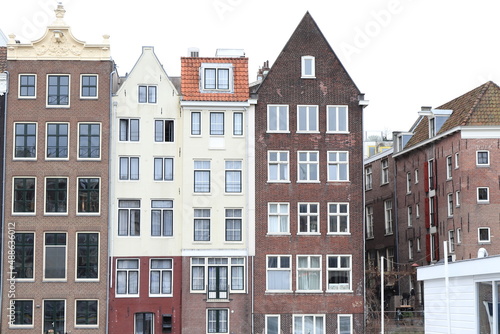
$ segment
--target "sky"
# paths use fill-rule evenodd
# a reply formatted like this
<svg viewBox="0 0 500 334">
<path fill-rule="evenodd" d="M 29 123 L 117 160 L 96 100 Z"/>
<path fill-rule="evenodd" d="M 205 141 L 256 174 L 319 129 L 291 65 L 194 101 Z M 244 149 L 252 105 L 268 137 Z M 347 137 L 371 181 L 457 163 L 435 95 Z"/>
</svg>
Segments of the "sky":
<svg viewBox="0 0 500 334">
<path fill-rule="evenodd" d="M 100 43 L 104 34 L 110 35 L 111 53 L 121 76 L 130 72 L 141 53 L 142 46 L 153 46 L 157 56 L 170 76 L 180 76 L 180 57 L 188 55 L 188 47 L 198 47 L 202 56 L 214 56 L 217 48 L 242 48 L 249 59 L 249 80 L 254 81 L 259 68 L 267 59 L 272 65 L 306 12 L 309 11 L 338 57 L 359 89 L 370 102 L 364 113 L 364 129 L 368 132 L 389 134 L 393 131 L 408 131 L 415 121 L 422 106 L 437 107 L 490 80 L 500 85 L 500 1 L 496 0 L 144 0 L 137 1 L 94 0 L 63 0 L 66 11 L 65 20 L 77 39 L 90 43 Z M 23 43 L 35 40 L 43 36 L 46 26 L 55 20 L 54 10 L 57 0 L 3 0 L 1 6 L 0 28 L 6 36 L 12 33 Z"/>
</svg>

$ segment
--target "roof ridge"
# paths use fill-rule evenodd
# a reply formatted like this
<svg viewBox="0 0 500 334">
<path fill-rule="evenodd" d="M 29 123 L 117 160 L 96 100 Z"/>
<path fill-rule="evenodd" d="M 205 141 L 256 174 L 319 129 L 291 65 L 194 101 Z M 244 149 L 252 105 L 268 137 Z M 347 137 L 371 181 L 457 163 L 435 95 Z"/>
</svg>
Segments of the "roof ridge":
<svg viewBox="0 0 500 334">
<path fill-rule="evenodd" d="M 483 86 L 478 95 L 474 103 L 467 114 L 464 118 L 461 123 L 461 125 L 466 125 L 467 123 L 470 119 L 476 108 L 481 101 L 486 92 L 491 85 L 492 83 L 492 81 L 488 81 L 487 83 L 483 84 Z"/>
</svg>

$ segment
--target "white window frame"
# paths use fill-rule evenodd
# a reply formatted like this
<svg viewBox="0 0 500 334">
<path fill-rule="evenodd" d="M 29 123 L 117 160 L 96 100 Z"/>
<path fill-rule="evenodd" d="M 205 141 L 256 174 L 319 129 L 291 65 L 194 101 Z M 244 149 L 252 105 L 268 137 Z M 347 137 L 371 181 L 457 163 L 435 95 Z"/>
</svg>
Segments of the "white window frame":
<svg viewBox="0 0 500 334">
<path fill-rule="evenodd" d="M 43 282 L 52 281 L 67 281 L 68 265 L 68 233 L 60 231 L 48 231 L 43 234 Z M 55 234 L 53 233 L 60 234 L 65 234 L 64 255 L 64 277 L 52 278 L 46 278 L 46 263 L 48 262 L 47 257 L 47 247 L 58 248 L 63 248 L 63 245 L 46 245 L 46 235 L 49 234 Z"/>
<path fill-rule="evenodd" d="M 144 84 L 139 84 L 137 88 L 137 103 L 142 104 L 156 104 L 158 101 L 158 86 L 156 85 Z M 145 88 L 146 92 L 145 93 L 144 99 L 141 99 L 141 88 Z M 152 91 L 154 94 L 153 98 L 151 98 Z"/>
<path fill-rule="evenodd" d="M 102 138 L 103 128 L 101 123 L 99 122 L 79 122 L 78 125 L 78 134 L 77 141 L 78 139 L 77 152 L 77 160 L 92 161 L 99 161 L 101 160 L 103 147 L 102 146 Z M 99 156 L 97 157 L 81 157 L 80 154 L 80 136 L 81 128 L 79 128 L 83 125 L 98 125 L 99 127 Z"/>
<path fill-rule="evenodd" d="M 371 190 L 373 186 L 373 171 L 372 166 L 368 166 L 366 167 L 365 168 L 365 190 Z"/>
<path fill-rule="evenodd" d="M 120 142 L 139 142 L 140 140 L 140 119 L 138 118 L 120 118 L 118 121 L 118 138 Z M 132 126 L 132 123 L 137 124 L 137 136 L 134 135 L 132 129 L 136 126 Z M 126 127 L 123 130 L 122 127 Z"/>
<path fill-rule="evenodd" d="M 154 166 L 153 181 L 165 181 L 169 182 L 174 180 L 174 157 L 154 157 Z M 167 168 L 170 167 L 170 173 Z"/>
<path fill-rule="evenodd" d="M 327 202 L 328 212 L 328 234 L 335 235 L 350 235 L 350 210 L 348 202 Z M 346 231 L 340 231 L 341 221 L 344 218 L 346 221 Z M 333 222 L 332 223 L 332 218 L 336 218 L 336 223 L 335 223 L 337 231 L 332 231 L 331 227 Z M 341 212 L 341 208 L 346 207 L 346 212 Z M 333 207 L 335 207 L 335 212 L 331 212 Z"/>
<path fill-rule="evenodd" d="M 421 240 L 419 236 L 418 238 L 417 236 L 416 241 L 417 252 L 421 252 Z"/>
<path fill-rule="evenodd" d="M 412 173 L 408 172 L 406 174 L 406 193 L 409 194 L 411 193 L 411 174 Z"/>
<path fill-rule="evenodd" d="M 337 317 L 338 334 L 352 334 L 353 332 L 353 318 L 352 314 L 338 314 Z M 349 322 L 349 329 L 348 331 L 342 330 L 341 325 L 341 319 L 344 319 L 347 318 Z"/>
<path fill-rule="evenodd" d="M 80 74 L 80 99 L 98 99 L 99 95 L 99 78 L 98 74 Z M 95 77 L 96 79 L 95 89 L 96 89 L 95 95 L 83 95 L 83 78 L 85 77 Z"/>
<path fill-rule="evenodd" d="M 453 203 L 453 193 L 448 193 L 447 196 L 447 213 L 448 217 L 452 217 L 454 212 L 453 211 L 454 208 Z"/>
<path fill-rule="evenodd" d="M 202 243 L 206 243 L 211 241 L 211 226 L 212 220 L 211 222 L 212 210 L 209 208 L 193 208 L 193 241 L 197 243 L 201 242 Z M 197 228 L 196 225 L 198 223 L 206 223 L 208 220 L 208 240 L 203 237 L 205 232 L 203 232 L 207 230 L 203 225 L 201 228 Z M 200 235 L 198 238 L 198 240 L 196 236 L 198 232 Z M 198 219 L 201 222 L 197 222 Z M 206 215 L 208 212 L 208 216 Z"/>
<path fill-rule="evenodd" d="M 236 243 L 241 243 L 243 240 L 243 210 L 240 208 L 225 208 L 225 242 Z M 239 228 L 235 228 L 236 224 L 231 228 L 227 225 L 231 221 L 239 221 Z M 239 240 L 237 239 L 232 240 L 228 240 L 228 235 L 237 236 L 239 232 Z M 234 232 L 231 234 L 227 234 L 232 231 Z"/>
<path fill-rule="evenodd" d="M 20 73 L 18 76 L 18 99 L 36 99 L 37 97 L 37 74 L 31 73 Z M 30 77 L 34 77 L 34 94 L 32 95 L 21 95 L 21 87 L 24 87 L 28 85 L 25 85 L 21 86 L 22 77 L 25 77 L 23 76 Z"/>
<path fill-rule="evenodd" d="M 327 151 L 328 174 L 328 182 L 349 182 L 349 151 Z M 343 171 L 345 167 L 345 178 L 342 177 Z"/>
<path fill-rule="evenodd" d="M 384 159 L 382 160 L 381 161 L 381 185 L 388 184 L 389 182 L 389 164 L 388 159 Z"/>
<path fill-rule="evenodd" d="M 225 113 L 222 111 L 214 111 L 209 113 L 209 132 L 210 136 L 224 136 L 225 134 Z"/>
<path fill-rule="evenodd" d="M 70 151 L 69 144 L 71 139 L 70 136 L 70 124 L 66 122 L 48 122 L 46 123 L 45 134 L 45 159 L 48 160 L 59 160 L 57 161 L 65 160 L 69 160 L 69 155 Z M 67 131 L 66 138 L 67 136 L 66 147 L 66 157 L 49 157 L 48 154 L 49 138 L 48 140 L 49 132 L 49 125 L 66 125 L 67 127 Z M 59 139 L 59 135 L 55 138 Z"/>
<path fill-rule="evenodd" d="M 194 160 L 193 190 L 194 193 L 207 194 L 211 192 L 211 160 Z M 200 176 L 201 175 L 208 175 L 208 180 L 198 180 L 197 182 L 197 178 L 198 172 Z M 206 189 L 208 185 L 208 191 Z"/>
<path fill-rule="evenodd" d="M 200 92 L 205 93 L 234 93 L 234 67 L 232 63 L 202 63 L 200 67 L 200 85 L 199 83 Z M 206 88 L 206 70 L 211 69 L 215 70 L 215 88 Z M 218 76 L 220 70 L 228 70 L 228 76 L 227 78 L 228 82 L 228 88 L 221 87 L 221 84 L 219 82 L 219 74 Z"/>
<path fill-rule="evenodd" d="M 193 136 L 201 136 L 202 134 L 202 113 L 198 111 L 194 111 L 192 112 L 191 113 L 191 117 L 190 122 L 191 128 L 190 135 Z"/>
<path fill-rule="evenodd" d="M 92 215 L 96 216 L 100 215 L 101 211 L 101 194 L 102 186 L 103 186 L 101 177 L 93 176 L 84 176 L 80 177 L 77 177 L 76 184 L 76 202 L 78 206 L 77 210 L 76 211 L 76 215 L 80 216 L 81 215 L 92 216 Z M 81 207 L 80 206 L 80 192 L 79 194 L 80 188 L 80 179 L 97 179 L 98 181 L 98 210 L 96 211 L 88 211 L 90 212 L 83 211 L 79 211 Z"/>
<path fill-rule="evenodd" d="M 165 199 L 151 199 L 151 237 L 173 237 L 173 200 Z M 159 223 L 159 231 L 158 229 L 159 234 L 153 234 L 153 223 Z M 154 222 L 153 212 L 159 212 L 158 222 Z M 165 214 L 169 212 L 170 214 L 166 217 Z M 170 219 L 170 221 L 166 222 L 166 218 Z M 168 222 L 168 228 L 165 226 Z"/>
<path fill-rule="evenodd" d="M 149 297 L 173 297 L 174 266 L 174 260 L 171 258 L 151 258 L 149 262 L 149 286 L 148 284 Z M 159 279 L 158 283 L 159 293 L 154 293 L 150 290 L 152 290 L 152 276 L 153 272 L 159 272 Z M 162 292 L 163 286 L 163 278 L 165 274 L 170 274 L 170 283 L 169 292 L 164 293 Z M 166 261 L 168 267 L 164 268 L 153 268 L 153 261 Z"/>
<path fill-rule="evenodd" d="M 175 120 L 171 119 L 154 119 L 154 143 L 171 143 L 175 142 Z M 166 132 L 167 128 L 169 130 L 168 137 Z"/>
<path fill-rule="evenodd" d="M 365 211 L 366 209 L 366 239 L 373 239 L 374 237 L 374 233 L 373 214 L 373 206 L 366 206 Z"/>
<path fill-rule="evenodd" d="M 269 202 L 268 205 L 268 229 L 267 234 L 273 234 L 290 235 L 290 207 L 289 203 L 285 202 Z M 279 231 L 271 231 L 271 220 L 276 220 L 277 230 Z M 272 212 L 270 208 L 276 206 L 276 212 Z M 286 219 L 286 224 L 282 225 L 282 219 Z M 281 227 L 286 227 L 286 230 L 282 230 Z M 286 210 L 283 213 L 281 210 L 282 208 Z"/>
<path fill-rule="evenodd" d="M 302 56 L 301 59 L 301 78 L 316 78 L 315 73 L 315 57 L 313 56 L 307 55 L 309 56 Z M 309 72 L 307 67 L 309 61 L 310 63 L 310 70 Z"/>
<path fill-rule="evenodd" d="M 447 180 L 451 180 L 452 178 L 452 168 L 453 170 L 452 161 L 452 157 L 451 155 L 446 157 L 446 174 Z"/>
<path fill-rule="evenodd" d="M 489 187 L 477 187 L 477 203 L 482 204 L 488 204 L 490 200 Z M 486 199 L 480 199 L 480 191 L 484 189 L 485 191 L 486 189 Z"/>
<path fill-rule="evenodd" d="M 415 206 L 415 217 L 418 218 L 420 217 L 420 206 L 418 202 Z"/>
<path fill-rule="evenodd" d="M 136 181 L 140 179 L 140 157 L 136 156 L 120 156 L 118 160 L 119 167 L 118 168 L 118 175 L 119 181 Z M 133 175 L 131 171 L 132 171 L 132 163 L 136 164 L 137 166 L 137 176 Z M 126 166 L 127 170 L 125 171 L 121 168 L 125 166 L 125 165 L 122 165 L 122 161 L 126 161 Z"/>
<path fill-rule="evenodd" d="M 116 279 L 115 286 L 115 298 L 121 298 L 123 297 L 128 298 L 135 297 L 139 297 L 140 291 L 140 260 L 136 258 L 117 258 L 116 261 L 116 270 L 115 275 Z M 126 272 L 126 278 L 125 287 L 126 293 L 118 293 L 119 284 L 118 283 L 118 272 Z M 130 277 L 130 273 L 137 272 L 137 277 L 136 279 L 137 283 L 137 293 L 129 293 Z M 119 268 L 118 263 L 122 261 L 136 261 L 138 267 L 134 268 Z"/>
<path fill-rule="evenodd" d="M 38 123 L 36 122 L 14 122 L 13 133 L 13 160 L 29 160 L 33 161 L 37 160 L 38 150 L 38 143 L 39 145 L 38 136 Z M 35 126 L 35 134 L 34 153 L 34 157 L 28 157 L 16 156 L 16 140 L 17 134 L 16 129 L 18 124 L 26 125 L 30 124 L 34 124 Z M 29 149 L 29 146 L 22 146 L 24 147 L 28 147 Z M 27 136 L 26 134 L 23 136 Z"/>
<path fill-rule="evenodd" d="M 277 182 L 286 182 L 286 183 L 290 182 L 290 175 L 289 171 L 290 167 L 290 156 L 289 151 L 281 151 L 269 150 L 268 153 L 268 182 L 272 183 Z M 273 170 L 276 170 L 276 178 L 272 178 Z M 275 155 L 277 159 L 273 160 L 272 155 Z M 285 160 L 282 158 L 285 157 Z"/>
<path fill-rule="evenodd" d="M 14 298 L 9 300 L 9 305 L 13 306 L 15 311 L 15 302 L 20 301 L 20 302 L 31 301 L 31 324 L 14 324 L 15 319 L 8 318 L 8 319 L 7 323 L 9 327 L 7 328 L 16 329 L 27 329 L 34 328 L 34 323 L 36 318 L 34 315 L 35 302 L 34 299 L 33 299 Z"/>
<path fill-rule="evenodd" d="M 408 242 L 408 256 L 409 260 L 412 260 L 414 257 L 413 240 L 414 239 L 409 239 Z"/>
<path fill-rule="evenodd" d="M 316 235 L 320 234 L 320 204 L 317 202 L 298 202 L 297 205 L 298 219 L 297 234 L 301 235 L 304 234 L 310 235 L 311 234 Z M 306 231 L 301 231 L 302 219 L 304 217 L 306 221 L 305 227 L 306 225 Z M 311 222 L 315 216 L 316 220 L 316 231 L 312 230 L 313 226 Z M 305 206 L 306 210 L 307 211 L 301 212 L 301 206 Z M 317 212 L 313 212 L 312 209 L 315 205 L 316 211 Z"/>
<path fill-rule="evenodd" d="M 78 298 L 80 299 L 75 299 L 74 310 L 74 327 L 77 328 L 98 328 L 99 326 L 99 300 L 97 299 L 82 299 Z M 97 304 L 96 315 L 96 319 L 97 323 L 95 324 L 77 324 L 76 320 L 77 318 L 78 307 L 77 306 L 78 302 L 83 302 L 85 301 L 95 301 Z"/>
<path fill-rule="evenodd" d="M 319 116 L 318 105 L 297 105 L 297 133 L 319 133 Z M 305 117 L 301 117 L 304 113 Z"/>
<path fill-rule="evenodd" d="M 297 151 L 297 183 L 319 183 L 319 176 L 320 172 L 319 167 L 319 151 Z M 301 175 L 301 166 L 303 166 L 305 171 L 304 178 Z M 316 178 L 313 177 L 314 172 L 316 172 Z M 304 154 L 305 160 L 300 157 Z M 316 159 L 315 160 L 311 157 L 315 155 Z"/>
<path fill-rule="evenodd" d="M 49 216 L 47 215 L 54 216 L 59 216 L 68 215 L 70 202 L 69 196 L 70 190 L 69 179 L 68 177 L 60 176 L 49 176 L 44 178 L 44 215 Z M 47 205 L 48 197 L 47 192 L 48 190 L 47 185 L 47 181 L 50 179 L 65 179 L 66 181 L 66 196 L 65 211 L 47 211 Z"/>
<path fill-rule="evenodd" d="M 459 167 L 459 153 L 457 153 L 459 152 L 455 153 L 455 169 L 458 169 Z"/>
<path fill-rule="evenodd" d="M 46 108 L 70 108 L 71 96 L 71 75 L 67 73 L 51 73 L 46 75 L 46 93 L 45 97 L 46 103 Z M 62 77 L 64 76 L 68 77 L 68 103 L 66 104 L 49 104 L 49 78 L 52 77 Z"/>
<path fill-rule="evenodd" d="M 330 292 L 342 293 L 347 292 L 352 292 L 352 278 L 353 274 L 352 255 L 348 254 L 331 254 L 327 255 L 326 264 L 327 266 L 326 273 L 327 291 Z M 329 283 L 329 272 L 348 272 L 348 281 L 347 285 L 344 283 Z M 330 267 L 329 258 L 337 258 L 337 267 Z M 342 259 L 348 259 L 348 267 L 342 266 Z"/>
<path fill-rule="evenodd" d="M 16 177 L 12 177 L 12 201 L 11 214 L 17 216 L 21 215 L 32 216 L 36 215 L 37 209 L 37 204 L 36 206 L 37 200 L 37 177 L 31 176 L 14 176 Z M 16 179 L 20 179 L 24 180 L 29 179 L 33 179 L 34 181 L 33 190 L 34 194 L 32 202 L 33 202 L 33 212 L 15 211 L 15 206 L 16 202 L 15 198 L 16 194 L 15 181 Z"/>
<path fill-rule="evenodd" d="M 476 166 L 481 167 L 486 167 L 490 166 L 490 162 L 491 156 L 489 151 L 485 150 L 480 150 L 476 151 Z M 479 157 L 480 153 L 486 153 L 487 161 L 487 163 L 486 163 L 481 162 L 480 164 Z"/>
<path fill-rule="evenodd" d="M 247 282 L 245 281 L 246 275 L 246 262 L 244 257 L 192 257 L 190 260 L 190 293 L 206 293 L 209 282 L 209 267 L 225 267 L 227 270 L 227 278 L 228 288 L 227 293 L 246 293 L 246 286 Z M 202 282 L 202 284 L 197 284 L 200 288 L 194 288 L 194 273 L 193 269 L 194 267 L 198 268 L 197 272 L 201 275 L 196 278 Z M 242 268 L 241 276 L 233 275 L 233 268 Z M 241 288 L 237 288 L 233 282 L 234 277 L 235 278 L 241 279 Z"/>
<path fill-rule="evenodd" d="M 451 229 L 453 230 L 448 230 L 448 249 L 449 253 L 454 253 L 455 251 L 455 230 Z"/>
<path fill-rule="evenodd" d="M 491 231 L 489 227 L 479 227 L 478 230 L 478 243 L 481 244 L 487 244 L 491 243 Z M 481 239 L 481 230 L 486 230 L 488 233 L 488 238 L 486 239 Z"/>
<path fill-rule="evenodd" d="M 393 219 L 392 215 L 393 209 L 393 201 L 391 200 L 385 200 L 384 203 L 384 213 L 385 231 L 385 235 L 389 235 L 393 234 Z M 389 204 L 390 202 L 390 206 L 389 208 Z"/>
<path fill-rule="evenodd" d="M 140 237 L 141 233 L 141 201 L 134 199 L 119 199 L 118 201 L 117 232 L 118 237 Z M 126 222 L 121 222 L 121 218 L 120 211 L 126 211 L 127 215 L 127 219 Z M 120 234 L 120 224 L 126 224 L 126 234 Z M 134 221 L 133 223 L 131 220 L 133 212 L 134 214 L 134 219 L 137 211 L 139 215 L 138 222 Z M 136 232 L 135 227 L 138 223 L 139 230 L 140 231 Z M 132 205 L 129 204 L 137 204 L 138 202 L 138 206 Z M 123 204 L 123 206 L 120 205 Z"/>
<path fill-rule="evenodd" d="M 48 298 L 46 299 L 42 299 L 42 306 L 43 304 L 42 310 L 42 314 L 41 319 L 45 319 L 46 302 L 55 301 L 59 302 L 63 302 L 64 306 L 64 321 L 63 319 L 64 324 L 64 328 L 63 333 L 67 333 L 66 328 L 67 330 L 67 300 L 65 299 Z M 42 321 L 42 331 L 45 325 L 45 321 Z"/>
<path fill-rule="evenodd" d="M 461 228 L 456 228 L 456 242 L 457 244 L 461 244 L 462 242 Z"/>
<path fill-rule="evenodd" d="M 292 270 L 293 266 L 292 261 L 292 256 L 284 254 L 267 254 L 266 257 L 266 292 L 292 292 Z M 288 285 L 289 285 L 287 289 L 270 289 L 269 274 L 274 271 L 278 271 L 282 272 L 286 275 L 288 272 Z M 269 258 L 277 258 L 277 267 L 269 267 Z M 288 258 L 288 267 L 282 267 L 282 258 Z"/>
<path fill-rule="evenodd" d="M 413 227 L 413 214 L 412 210 L 413 212 L 412 206 L 407 206 L 407 217 L 408 227 Z"/>
<path fill-rule="evenodd" d="M 244 135 L 244 116 L 243 112 L 233 112 L 233 136 L 240 137 Z"/>
<path fill-rule="evenodd" d="M 349 114 L 347 105 L 327 105 L 327 128 L 326 133 L 349 133 Z M 335 121 L 335 124 L 331 124 L 330 120 Z M 344 117 L 340 117 L 340 113 L 342 113 Z"/>
<path fill-rule="evenodd" d="M 270 318 L 277 319 L 277 333 L 281 333 L 281 315 L 279 314 L 266 314 L 265 317 L 265 327 L 264 334 L 271 334 L 269 330 L 269 320 Z"/>
<path fill-rule="evenodd" d="M 293 314 L 292 320 L 293 328 L 293 333 L 300 334 L 325 334 L 326 332 L 326 324 L 325 315 L 323 314 Z M 307 332 L 309 333 L 304 332 L 304 318 L 307 317 L 313 317 L 313 332 Z M 322 319 L 322 324 L 323 324 L 321 333 L 316 331 L 317 326 L 316 324 L 318 319 Z M 296 328 L 296 318 L 301 318 L 302 320 L 301 319 L 302 328 Z"/>
<path fill-rule="evenodd" d="M 415 169 L 415 179 L 414 183 L 417 184 L 419 183 L 419 170 L 417 169 Z"/>
<path fill-rule="evenodd" d="M 243 191 L 243 162 L 240 160 L 225 160 L 225 185 L 224 189 L 226 194 L 241 194 Z"/>
<path fill-rule="evenodd" d="M 322 255 L 296 255 L 296 292 L 305 292 L 309 293 L 322 292 Z M 301 276 L 300 272 L 309 273 L 313 274 L 316 273 L 318 280 L 319 287 L 316 289 L 308 289 L 300 288 L 300 279 L 299 279 L 302 275 Z M 300 267 L 301 258 L 307 258 L 307 267 Z M 311 259 L 315 259 L 319 265 L 319 267 L 314 267 Z"/>
<path fill-rule="evenodd" d="M 100 232 L 94 231 L 81 231 L 76 233 L 75 258 L 75 281 L 84 282 L 92 282 L 99 281 L 100 279 L 100 268 L 101 260 L 100 255 L 101 247 Z M 97 268 L 97 277 L 95 278 L 78 278 L 78 257 L 79 253 L 78 249 L 80 245 L 78 239 L 78 238 L 80 234 L 97 234 L 98 239 L 97 246 L 98 254 L 96 255 L 98 263 Z"/>
<path fill-rule="evenodd" d="M 230 327 L 230 313 L 228 308 L 207 308 L 206 313 L 206 318 L 207 320 L 206 325 L 206 329 L 207 333 L 216 333 L 214 334 L 221 333 L 229 333 L 231 332 Z M 222 331 L 210 331 L 210 324 L 209 326 L 210 318 L 210 313 L 214 311 L 221 312 L 221 311 L 226 313 L 226 330 L 222 329 Z M 220 321 L 220 319 L 217 319 L 218 324 Z"/>
<path fill-rule="evenodd" d="M 267 107 L 267 132 L 280 133 L 290 133 L 289 126 L 289 105 L 269 104 Z M 271 124 L 271 114 L 275 115 L 274 120 L 275 124 Z M 285 127 L 284 129 L 280 127 L 281 122 L 285 122 Z"/>
</svg>

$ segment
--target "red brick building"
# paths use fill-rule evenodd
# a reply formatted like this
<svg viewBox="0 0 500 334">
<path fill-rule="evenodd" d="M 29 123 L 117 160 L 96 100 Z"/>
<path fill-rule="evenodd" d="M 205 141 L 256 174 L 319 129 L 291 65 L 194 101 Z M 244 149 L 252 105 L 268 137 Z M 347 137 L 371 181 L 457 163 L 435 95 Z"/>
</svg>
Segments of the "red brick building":
<svg viewBox="0 0 500 334">
<path fill-rule="evenodd" d="M 257 90 L 255 149 L 256 169 L 255 173 L 256 191 L 256 249 L 254 275 L 254 327 L 256 333 L 328 333 L 342 330 L 346 332 L 363 332 L 364 324 L 363 239 L 363 186 L 362 115 L 364 102 L 358 89 L 328 43 L 310 14 L 306 13 L 268 73 Z"/>
<path fill-rule="evenodd" d="M 3 277 L 10 280 L 3 287 L 2 314 L 2 332 L 45 333 L 52 330 L 56 333 L 77 332 L 82 329 L 87 333 L 106 333 L 106 306 L 108 219 L 108 141 L 110 90 L 114 65 L 110 57 L 107 35 L 102 44 L 89 45 L 74 38 L 68 25 L 63 20 L 65 11 L 60 3 L 56 10 L 56 20 L 39 40 L 27 44 L 16 43 L 14 35 L 10 35 L 7 47 L 7 69 L 9 76 L 8 109 L 6 114 L 5 193 L 3 267 Z"/>
</svg>

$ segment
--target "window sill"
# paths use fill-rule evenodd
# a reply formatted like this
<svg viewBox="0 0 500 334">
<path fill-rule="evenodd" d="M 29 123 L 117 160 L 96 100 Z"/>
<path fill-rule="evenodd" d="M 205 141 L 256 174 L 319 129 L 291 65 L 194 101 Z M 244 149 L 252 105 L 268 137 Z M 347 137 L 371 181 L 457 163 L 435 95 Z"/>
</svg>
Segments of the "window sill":
<svg viewBox="0 0 500 334">
<path fill-rule="evenodd" d="M 349 232 L 328 232 L 327 235 L 330 236 L 349 236 L 352 234 Z"/>
<path fill-rule="evenodd" d="M 350 134 L 350 132 L 348 131 L 326 131 L 326 134 Z"/>
<path fill-rule="evenodd" d="M 310 180 L 312 181 L 306 180 L 298 180 L 297 182 L 298 184 L 302 183 L 302 184 L 306 183 L 304 184 L 311 183 L 322 183 L 318 180 Z"/>
<path fill-rule="evenodd" d="M 353 293 L 353 290 L 349 289 L 350 290 L 326 290 L 326 293 Z"/>
<path fill-rule="evenodd" d="M 291 233 L 271 233 L 269 232 L 265 235 L 268 236 L 291 236 Z"/>
<path fill-rule="evenodd" d="M 297 235 L 302 236 L 321 236 L 321 233 L 317 232 L 298 232 Z"/>
<path fill-rule="evenodd" d="M 14 216 L 36 216 L 36 212 L 12 212 L 11 215 Z"/>
<path fill-rule="evenodd" d="M 268 180 L 267 183 L 274 184 L 289 184 L 292 182 L 289 180 L 280 181 L 272 180 Z"/>
<path fill-rule="evenodd" d="M 300 131 L 296 131 L 297 134 L 316 134 L 320 133 L 320 131 L 314 130 L 315 131 L 311 130 L 302 130 Z"/>
</svg>

